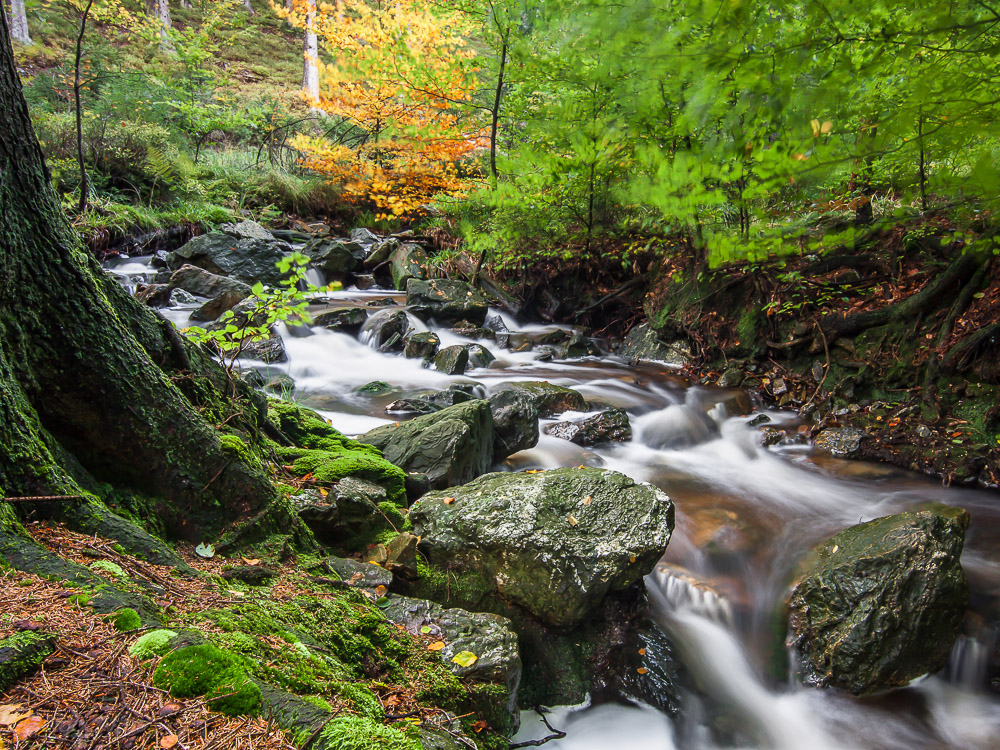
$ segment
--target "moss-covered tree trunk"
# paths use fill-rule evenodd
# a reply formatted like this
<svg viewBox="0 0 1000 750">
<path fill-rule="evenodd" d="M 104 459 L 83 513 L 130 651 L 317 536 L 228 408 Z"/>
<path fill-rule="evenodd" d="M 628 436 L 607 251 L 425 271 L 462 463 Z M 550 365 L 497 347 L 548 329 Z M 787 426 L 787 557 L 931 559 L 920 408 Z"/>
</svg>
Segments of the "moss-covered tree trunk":
<svg viewBox="0 0 1000 750">
<path fill-rule="evenodd" d="M 6 13 L 0 13 L 0 240 L 0 491 L 7 496 L 75 494 L 103 483 L 152 499 L 149 507 L 176 525 L 177 531 L 191 537 L 211 535 L 225 523 L 264 506 L 275 491 L 263 472 L 224 448 L 214 428 L 204 417 L 221 398 L 220 371 L 208 358 L 179 339 L 169 323 L 134 301 L 83 252 L 53 192 L 15 69 Z M 90 502 L 81 516 L 80 504 L 62 503 L 69 516 L 97 518 L 99 506 Z M 259 407 L 245 405 L 243 424 L 259 422 Z"/>
</svg>

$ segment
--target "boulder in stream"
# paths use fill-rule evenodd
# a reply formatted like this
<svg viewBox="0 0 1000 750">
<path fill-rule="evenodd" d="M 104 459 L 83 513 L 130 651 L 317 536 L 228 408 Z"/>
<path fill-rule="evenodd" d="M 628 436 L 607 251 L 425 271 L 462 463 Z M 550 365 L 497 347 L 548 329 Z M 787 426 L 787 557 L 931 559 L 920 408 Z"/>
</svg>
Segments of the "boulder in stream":
<svg viewBox="0 0 1000 750">
<path fill-rule="evenodd" d="M 522 382 L 504 383 L 497 387 L 496 392 L 510 390 L 523 393 L 537 407 L 540 417 L 550 417 L 566 411 L 584 411 L 588 408 L 586 401 L 582 394 L 572 389 L 552 384 L 545 381 L 528 381 Z"/>
<path fill-rule="evenodd" d="M 464 373 L 469 364 L 469 351 L 463 345 L 453 345 L 440 350 L 434 357 L 434 365 L 437 370 L 448 375 L 460 375 Z"/>
<path fill-rule="evenodd" d="M 626 590 L 651 571 L 665 550 L 673 528 L 674 506 L 665 493 L 649 484 L 637 483 L 620 473 L 591 468 L 569 468 L 536 473 L 492 473 L 461 486 L 427 494 L 413 505 L 410 515 L 422 552 L 433 567 L 456 572 L 462 583 L 455 586 L 456 605 L 495 611 L 510 602 L 546 625 L 564 629 L 578 624 L 599 606 L 610 592 Z"/>
<path fill-rule="evenodd" d="M 470 285 L 462 281 L 443 279 L 422 280 L 414 277 L 406 283 L 406 303 L 413 313 L 422 318 L 431 318 L 441 325 L 456 324 L 463 321 L 473 324 L 469 327 L 481 327 L 485 321 L 489 304 L 488 299 Z"/>
<path fill-rule="evenodd" d="M 583 446 L 589 446 L 608 441 L 626 441 L 631 439 L 632 433 L 629 418 L 626 412 L 621 409 L 610 409 L 580 421 L 569 421 L 552 424 L 545 427 L 545 433 L 574 443 Z"/>
<path fill-rule="evenodd" d="M 173 289 L 181 289 L 191 294 L 203 297 L 214 298 L 228 292 L 236 292 L 244 298 L 251 296 L 251 287 L 243 282 L 222 275 L 216 274 L 196 266 L 185 264 L 174 271 L 170 278 L 169 286 Z"/>
<path fill-rule="evenodd" d="M 402 351 L 404 347 L 404 339 L 410 329 L 410 324 L 405 311 L 395 309 L 393 310 L 383 310 L 371 316 L 364 325 L 363 332 L 367 334 L 369 339 L 379 351 Z"/>
<path fill-rule="evenodd" d="M 946 663 L 969 601 L 969 588 L 960 562 L 969 516 L 965 510 L 941 506 L 935 509 L 888 516 L 845 529 L 814 549 L 792 591 L 789 604 L 790 641 L 800 656 L 801 677 L 807 684 L 841 688 L 859 696 L 904 685 L 923 675 L 940 670 Z"/>
<path fill-rule="evenodd" d="M 477 399 L 454 405 L 437 412 L 414 418 L 409 421 L 377 428 L 359 437 L 358 441 L 380 448 L 386 460 L 408 472 L 418 472 L 427 474 L 431 487 L 439 489 L 462 484 L 487 471 L 493 462 L 493 419 L 488 401 Z"/>
<path fill-rule="evenodd" d="M 356 243 L 346 243 L 328 238 L 318 238 L 311 241 L 303 248 L 303 252 L 310 257 L 313 265 L 317 268 L 328 274 L 341 278 L 353 271 L 360 268 L 364 254 L 361 246 Z"/>
<path fill-rule="evenodd" d="M 321 326 L 329 330 L 355 334 L 359 332 L 368 319 L 368 308 L 362 307 L 346 307 L 325 311 L 314 316 L 312 325 Z"/>
<path fill-rule="evenodd" d="M 537 444 L 539 436 L 538 410 L 531 398 L 524 391 L 510 390 L 502 390 L 491 395 L 488 399 L 493 416 L 494 428 L 494 460 L 500 461 L 517 452 L 531 448 Z"/>
<path fill-rule="evenodd" d="M 425 279 L 429 277 L 430 260 L 423 248 L 415 244 L 409 243 L 396 248 L 390 257 L 391 265 L 391 272 L 393 283 L 396 289 L 405 290 L 410 279 Z"/>
<path fill-rule="evenodd" d="M 426 332 L 417 332 L 409 334 L 406 338 L 404 348 L 404 356 L 411 358 L 417 358 L 422 359 L 426 362 L 434 358 L 438 350 L 440 343 L 440 339 L 437 334 L 428 331 Z"/>
<path fill-rule="evenodd" d="M 260 281 L 266 284 L 275 285 L 283 278 L 276 265 L 290 248 L 286 243 L 275 240 L 269 232 L 253 222 L 244 221 L 236 225 L 224 225 L 221 230 L 198 236 L 168 255 L 167 262 L 172 271 L 186 264 L 197 266 L 216 274 L 228 276 L 250 284 Z"/>
<path fill-rule="evenodd" d="M 816 437 L 813 444 L 814 449 L 838 458 L 854 458 L 860 454 L 863 440 L 872 439 L 864 430 L 850 427 L 830 427 L 822 430 Z"/>
<path fill-rule="evenodd" d="M 635 361 L 640 361 L 644 360 L 662 362 L 672 366 L 681 367 L 689 363 L 692 357 L 692 353 L 689 345 L 684 341 L 668 342 L 663 341 L 648 323 L 642 323 L 631 329 L 617 350 L 617 354 L 626 360 Z"/>
</svg>

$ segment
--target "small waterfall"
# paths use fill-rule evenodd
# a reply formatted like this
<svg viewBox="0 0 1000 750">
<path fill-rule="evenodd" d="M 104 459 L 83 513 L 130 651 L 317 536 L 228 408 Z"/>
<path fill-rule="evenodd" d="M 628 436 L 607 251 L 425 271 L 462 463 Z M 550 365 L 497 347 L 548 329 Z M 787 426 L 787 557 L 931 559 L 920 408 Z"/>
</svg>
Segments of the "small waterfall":
<svg viewBox="0 0 1000 750">
<path fill-rule="evenodd" d="M 683 612 L 692 614 L 726 627 L 733 627 L 733 614 L 730 602 L 706 584 L 683 571 L 660 563 L 652 574 L 647 577 L 647 589 L 657 606 L 657 611 L 669 618 L 671 613 Z"/>
<path fill-rule="evenodd" d="M 977 637 L 963 635 L 958 638 L 953 647 L 945 672 L 948 682 L 969 689 L 976 689 L 981 687 L 985 684 L 988 669 L 995 645 L 993 633 L 988 631 Z"/>
</svg>

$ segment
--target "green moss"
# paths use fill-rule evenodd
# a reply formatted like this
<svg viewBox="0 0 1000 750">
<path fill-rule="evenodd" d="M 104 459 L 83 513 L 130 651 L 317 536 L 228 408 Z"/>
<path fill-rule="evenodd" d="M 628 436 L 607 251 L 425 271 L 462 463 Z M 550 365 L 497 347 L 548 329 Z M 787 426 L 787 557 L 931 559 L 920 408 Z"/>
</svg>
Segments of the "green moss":
<svg viewBox="0 0 1000 750">
<path fill-rule="evenodd" d="M 23 631 L 0 641 L 0 692 L 6 691 L 11 685 L 34 671 L 50 653 L 54 651 L 54 638 L 46 634 L 29 631 Z"/>
<path fill-rule="evenodd" d="M 124 608 L 115 613 L 113 619 L 114 627 L 120 632 L 125 632 L 137 629 L 142 625 L 141 619 L 139 615 L 134 609 L 128 608 Z"/>
<path fill-rule="evenodd" d="M 143 635 L 133 643 L 129 650 L 129 654 L 134 657 L 141 659 L 146 659 L 156 656 L 165 654 L 169 649 L 171 640 L 178 634 L 174 631 L 165 629 L 157 629 Z"/>
<path fill-rule="evenodd" d="M 334 719 L 322 732 L 318 738 L 320 746 L 324 746 L 330 750 L 420 750 L 421 746 L 418 741 L 397 729 L 380 724 L 359 715 Z"/>
<path fill-rule="evenodd" d="M 316 481 L 326 483 L 334 483 L 346 477 L 353 476 L 370 481 L 384 488 L 387 492 L 390 500 L 397 504 L 405 502 L 405 474 L 402 469 L 385 460 L 377 448 L 358 443 L 355 447 L 345 447 L 334 450 L 311 450 L 290 448 L 278 449 L 277 454 L 282 461 L 292 463 L 293 471 L 300 475 L 312 474 Z"/>
<path fill-rule="evenodd" d="M 290 402 L 274 399 L 268 399 L 268 418 L 295 445 L 303 448 L 321 450 L 336 450 L 346 446 L 350 447 L 357 442 L 351 440 L 335 429 L 317 413 Z"/>
<path fill-rule="evenodd" d="M 231 434 L 220 434 L 219 440 L 224 452 L 248 465 L 258 469 L 262 469 L 261 463 L 258 457 L 252 452 L 247 444 L 238 436 Z"/>
<path fill-rule="evenodd" d="M 127 576 L 124 570 L 117 564 L 106 560 L 98 560 L 90 565 L 91 569 L 98 573 L 103 572 L 120 579 L 127 579 Z"/>
<path fill-rule="evenodd" d="M 382 502 L 377 505 L 380 512 L 396 531 L 402 530 L 405 522 L 405 517 L 401 512 L 399 506 L 393 503 L 387 502 Z M 390 537 L 395 536 L 397 532 L 394 531 Z"/>
<path fill-rule="evenodd" d="M 75 594 L 69 597 L 68 600 L 69 603 L 80 606 L 84 606 L 88 605 L 91 599 L 91 595 L 86 593 L 81 593 L 79 594 Z"/>
<path fill-rule="evenodd" d="M 230 716 L 246 715 L 256 713 L 260 706 L 262 697 L 260 688 L 239 668 L 232 668 L 219 675 L 216 684 L 207 692 L 208 704 L 211 709 Z"/>
<path fill-rule="evenodd" d="M 212 644 L 205 644 L 178 648 L 163 658 L 152 677 L 155 686 L 168 690 L 174 698 L 187 698 L 205 695 L 215 686 L 220 675 L 239 665 L 235 657 Z"/>
<path fill-rule="evenodd" d="M 376 695 L 364 686 L 353 682 L 341 682 L 332 686 L 332 692 L 344 699 L 350 704 L 351 709 L 368 719 L 380 722 L 385 720 L 385 712 Z"/>
</svg>

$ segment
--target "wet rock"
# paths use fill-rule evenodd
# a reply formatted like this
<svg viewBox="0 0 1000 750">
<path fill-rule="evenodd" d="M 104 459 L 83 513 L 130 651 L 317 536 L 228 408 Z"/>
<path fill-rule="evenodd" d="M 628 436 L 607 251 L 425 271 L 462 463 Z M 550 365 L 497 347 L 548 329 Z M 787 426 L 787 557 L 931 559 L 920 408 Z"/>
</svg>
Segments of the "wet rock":
<svg viewBox="0 0 1000 750">
<path fill-rule="evenodd" d="M 551 417 L 566 411 L 585 411 L 587 407 L 586 401 L 582 394 L 572 389 L 542 381 L 526 381 L 528 382 L 504 383 L 497 387 L 497 392 L 508 390 L 518 391 L 525 394 L 537 408 L 541 417 Z"/>
<path fill-rule="evenodd" d="M 705 401 L 706 405 L 710 405 L 710 410 L 714 409 L 720 412 L 719 416 L 724 419 L 730 417 L 750 414 L 753 410 L 753 404 L 747 391 L 740 389 L 732 389 L 721 393 L 712 393 L 706 396 Z"/>
<path fill-rule="evenodd" d="M 232 316 L 225 316 L 223 320 L 219 320 L 209 325 L 208 329 L 213 331 L 224 329 L 226 325 L 231 324 L 241 327 L 250 326 L 263 326 L 267 320 L 267 313 L 259 309 L 260 300 L 252 296 L 241 301 L 231 308 Z"/>
<path fill-rule="evenodd" d="M 418 245 L 408 243 L 401 246 L 394 251 L 390 257 L 392 278 L 395 289 L 405 290 L 410 279 L 424 280 L 429 277 L 430 260 L 426 252 Z"/>
<path fill-rule="evenodd" d="M 927 425 L 921 424 L 917 426 L 915 431 L 918 437 L 925 438 L 930 438 L 934 433 Z"/>
<path fill-rule="evenodd" d="M 485 398 L 486 394 L 485 388 L 481 385 L 477 383 L 452 383 L 446 390 L 436 392 L 428 396 L 427 399 L 436 405 L 441 408 L 473 400 Z"/>
<path fill-rule="evenodd" d="M 244 298 L 251 296 L 251 287 L 247 284 L 228 277 L 212 273 L 201 268 L 191 265 L 183 265 L 172 273 L 170 280 L 170 287 L 174 289 L 181 289 L 191 294 L 203 297 L 214 298 L 226 292 L 237 292 Z"/>
<path fill-rule="evenodd" d="M 289 497 L 299 516 L 313 532 L 319 541 L 332 546 L 346 545 L 357 549 L 381 531 L 391 530 L 391 526 L 386 518 L 386 510 L 392 515 L 392 504 L 386 489 L 372 482 L 356 477 L 345 477 L 337 482 L 326 496 L 315 490 L 306 490 Z"/>
<path fill-rule="evenodd" d="M 589 446 L 608 441 L 626 441 L 631 439 L 632 433 L 629 418 L 625 411 L 620 409 L 611 409 L 578 422 L 559 422 L 545 427 L 545 433 L 566 440 L 582 446 Z"/>
<path fill-rule="evenodd" d="M 404 626 L 408 632 L 416 636 L 429 635 L 444 642 L 446 647 L 437 653 L 456 676 L 481 682 L 492 682 L 506 687 L 505 694 L 494 699 L 496 705 L 489 707 L 480 705 L 480 710 L 486 710 L 495 729 L 507 733 L 515 732 L 519 725 L 519 712 L 516 698 L 522 670 L 517 638 L 510 621 L 505 618 L 494 614 L 470 612 L 459 608 L 446 608 L 433 602 L 390 594 L 383 612 L 390 621 Z M 467 651 L 479 657 L 469 666 L 462 666 L 452 660 L 456 655 Z M 495 724 L 496 718 L 502 718 L 502 723 Z"/>
<path fill-rule="evenodd" d="M 492 473 L 461 486 L 423 496 L 410 510 L 415 534 L 421 538 L 420 548 L 432 566 L 459 571 L 465 583 L 456 596 L 476 597 L 477 601 L 455 602 L 465 606 L 492 608 L 499 606 L 496 597 L 519 606 L 549 626 L 570 627 L 585 619 L 611 591 L 623 591 L 642 579 L 662 556 L 673 528 L 673 504 L 663 492 L 648 484 L 639 484 L 617 472 L 588 468 L 554 470 L 536 474 Z"/>
<path fill-rule="evenodd" d="M 157 308 L 165 307 L 170 304 L 171 288 L 169 284 L 155 284 L 140 287 L 134 295 L 138 301 L 150 307 Z"/>
<path fill-rule="evenodd" d="M 493 460 L 493 421 L 489 403 L 484 400 L 474 400 L 446 408 L 436 413 L 418 417 L 410 421 L 378 428 L 358 437 L 359 441 L 375 446 L 383 452 L 385 459 L 408 472 L 419 472 L 427 474 L 431 487 L 442 488 L 465 483 L 488 470 Z"/>
<path fill-rule="evenodd" d="M 760 429 L 761 442 L 764 447 L 769 447 L 780 444 L 784 438 L 784 434 L 782 430 L 773 427 L 765 426 Z"/>
<path fill-rule="evenodd" d="M 390 256 L 402 246 L 398 239 L 390 238 L 374 246 L 365 260 L 363 264 L 365 269 L 372 269 L 389 260 Z"/>
<path fill-rule="evenodd" d="M 885 517 L 844 530 L 814 549 L 791 593 L 789 605 L 790 642 L 800 655 L 801 677 L 808 684 L 841 688 L 859 695 L 905 685 L 917 677 L 940 670 L 944 666 L 960 628 L 970 593 L 960 560 L 970 516 L 963 510 L 941 506 L 937 509 Z"/>
<path fill-rule="evenodd" d="M 643 444 L 658 450 L 668 449 L 675 450 L 706 442 L 718 435 L 718 426 L 702 409 L 685 404 L 674 404 L 644 417 L 640 423 L 639 438 Z"/>
<path fill-rule="evenodd" d="M 234 308 L 245 299 L 245 295 L 237 291 L 226 291 L 205 303 L 191 313 L 190 317 L 192 320 L 205 321 L 215 321 L 224 313 Z"/>
<path fill-rule="evenodd" d="M 566 359 L 579 358 L 589 356 L 599 356 L 601 352 L 600 348 L 592 338 L 585 337 L 580 334 L 573 334 L 570 338 L 555 347 L 554 352 L 556 357 L 560 359 Z"/>
<path fill-rule="evenodd" d="M 479 340 L 494 340 L 496 335 L 493 330 L 483 327 L 475 327 L 470 325 L 468 326 L 457 326 L 450 329 L 453 334 L 467 338 Z"/>
<path fill-rule="evenodd" d="M 671 343 L 666 342 L 661 339 L 647 322 L 634 327 L 630 331 L 618 349 L 617 354 L 626 360 L 645 360 L 662 362 L 673 366 L 682 367 L 690 362 L 692 355 L 690 347 L 686 342 L 679 341 Z"/>
<path fill-rule="evenodd" d="M 718 379 L 716 384 L 720 387 L 725 388 L 737 388 L 743 383 L 745 376 L 742 367 L 734 364 L 729 366 Z"/>
<path fill-rule="evenodd" d="M 368 319 L 368 309 L 364 307 L 349 307 L 326 311 L 313 317 L 313 325 L 322 327 L 331 330 L 354 334 L 358 333 Z"/>
<path fill-rule="evenodd" d="M 242 358 L 261 361 L 267 363 L 281 363 L 287 361 L 287 355 L 282 340 L 279 336 L 272 334 L 269 338 L 254 342 L 249 342 L 244 345 L 239 356 Z"/>
<path fill-rule="evenodd" d="M 407 336 L 404 347 L 404 356 L 411 358 L 418 358 L 427 361 L 433 359 L 437 352 L 440 342 L 439 336 L 432 332 L 416 332 Z"/>
<path fill-rule="evenodd" d="M 407 532 L 402 532 L 393 537 L 386 545 L 387 559 L 387 567 L 396 575 L 400 575 L 406 578 L 413 579 L 417 577 L 417 548 L 418 538 Z"/>
<path fill-rule="evenodd" d="M 516 452 L 534 447 L 539 439 L 538 410 L 531 398 L 524 391 L 504 390 L 493 394 L 488 399 L 493 417 L 494 429 L 494 460 L 501 461 Z"/>
<path fill-rule="evenodd" d="M 5 692 L 15 683 L 37 670 L 47 656 L 55 651 L 56 638 L 44 632 L 24 631 L 0 640 L 0 692 Z"/>
<path fill-rule="evenodd" d="M 197 299 L 190 293 L 182 289 L 172 289 L 169 296 L 169 303 L 171 306 L 180 305 L 188 305 L 197 303 Z"/>
<path fill-rule="evenodd" d="M 464 346 L 458 345 L 454 345 L 440 350 L 434 357 L 434 365 L 437 370 L 448 375 L 460 375 L 465 372 L 469 364 L 469 352 Z"/>
<path fill-rule="evenodd" d="M 682 676 L 679 666 L 680 660 L 672 643 L 666 634 L 651 622 L 645 622 L 630 630 L 623 645 L 614 655 L 618 669 L 614 669 L 610 687 L 620 699 L 631 702 L 637 702 L 652 706 L 666 713 L 677 716 L 681 709 L 681 692 Z"/>
<path fill-rule="evenodd" d="M 393 392 L 396 388 L 387 382 L 378 380 L 380 381 L 371 381 L 359 387 L 356 392 L 371 396 L 379 396 L 388 394 Z"/>
<path fill-rule="evenodd" d="M 186 263 L 219 275 L 229 276 L 249 284 L 259 281 L 273 286 L 283 278 L 276 265 L 290 248 L 287 244 L 277 241 L 265 230 L 258 225 L 250 226 L 253 222 L 242 222 L 238 225 L 228 225 L 221 231 L 212 232 L 196 237 L 168 255 L 167 262 L 169 267 L 176 270 Z"/>
<path fill-rule="evenodd" d="M 484 368 L 489 366 L 496 359 L 490 351 L 480 344 L 468 344 L 463 346 L 468 354 L 468 366 L 474 368 Z"/>
<path fill-rule="evenodd" d="M 510 332 L 503 320 L 499 315 L 488 316 L 482 326 L 494 332 L 493 338 L 499 346 L 506 348 L 509 346 L 510 338 Z"/>
<path fill-rule="evenodd" d="M 395 298 L 389 297 L 384 297 L 379 299 L 370 301 L 365 303 L 365 307 L 383 307 L 392 306 L 396 304 Z"/>
<path fill-rule="evenodd" d="M 467 283 L 455 280 L 435 279 L 424 281 L 420 277 L 409 280 L 406 284 L 406 303 L 413 313 L 422 318 L 430 318 L 442 325 L 454 324 L 464 320 L 471 324 L 471 328 L 483 326 L 487 313 L 489 302 L 480 292 Z"/>
<path fill-rule="evenodd" d="M 357 257 L 360 246 L 353 248 L 342 242 L 325 238 L 311 240 L 303 249 L 304 254 L 309 256 L 314 266 L 326 273 L 341 278 L 361 267 L 361 260 Z"/>
<path fill-rule="evenodd" d="M 362 274 L 354 273 L 354 280 L 356 287 L 360 290 L 368 290 L 373 288 L 377 285 L 374 276 L 370 274 Z"/>
<path fill-rule="evenodd" d="M 362 244 L 368 244 L 368 245 L 379 242 L 381 239 L 379 235 L 366 228 L 353 228 L 350 234 L 351 241 Z"/>
<path fill-rule="evenodd" d="M 380 586 L 389 587 L 392 583 L 392 576 L 391 572 L 382 567 L 347 558 L 329 557 L 324 560 L 324 567 L 331 571 L 331 575 L 350 588 L 356 588 L 373 592 Z"/>
<path fill-rule="evenodd" d="M 401 310 L 383 310 L 371 316 L 363 326 L 364 333 L 379 351 L 402 351 L 404 347 L 403 341 L 410 329 L 410 324 L 405 312 Z"/>
<path fill-rule="evenodd" d="M 414 415 L 434 413 L 442 408 L 425 399 L 413 398 L 407 399 L 399 399 L 387 405 L 385 409 L 386 413 L 412 416 Z"/>
<path fill-rule="evenodd" d="M 840 458 L 854 458 L 860 454 L 862 443 L 865 439 L 869 439 L 867 433 L 860 429 L 847 427 L 839 427 L 837 428 L 827 428 L 821 431 L 816 437 L 813 444 L 815 450 Z"/>
</svg>

